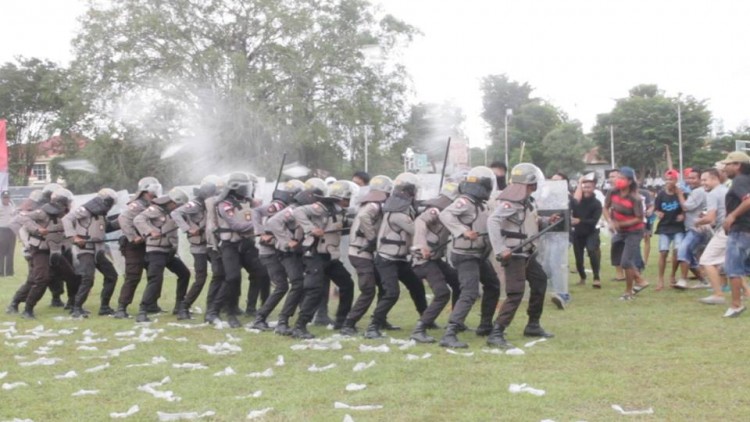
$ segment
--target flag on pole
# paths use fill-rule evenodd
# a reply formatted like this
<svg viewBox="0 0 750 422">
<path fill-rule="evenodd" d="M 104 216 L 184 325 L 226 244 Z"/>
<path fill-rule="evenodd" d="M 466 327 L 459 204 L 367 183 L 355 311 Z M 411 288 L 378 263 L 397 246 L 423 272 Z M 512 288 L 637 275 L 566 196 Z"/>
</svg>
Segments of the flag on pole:
<svg viewBox="0 0 750 422">
<path fill-rule="evenodd" d="M 8 175 L 8 154 L 6 132 L 7 121 L 3 119 L 0 119 L 0 191 L 4 191 L 8 189 L 9 180 Z"/>
</svg>

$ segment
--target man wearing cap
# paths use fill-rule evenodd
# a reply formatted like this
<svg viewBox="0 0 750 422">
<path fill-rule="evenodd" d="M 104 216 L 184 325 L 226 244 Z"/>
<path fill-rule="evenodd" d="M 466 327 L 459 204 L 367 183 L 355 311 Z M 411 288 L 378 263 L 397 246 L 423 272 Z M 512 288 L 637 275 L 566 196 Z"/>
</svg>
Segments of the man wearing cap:
<svg viewBox="0 0 750 422">
<path fill-rule="evenodd" d="M 750 173 L 750 156 L 742 152 L 736 151 L 729 154 L 724 161 L 726 174 L 732 181 L 732 185 L 726 195 L 726 217 L 723 224 L 723 228 L 728 235 L 724 269 L 730 282 L 732 297 L 732 302 L 723 317 L 737 318 L 746 308 L 742 303 L 742 285 L 744 277 L 750 274 L 750 265 L 746 258 L 750 252 Z"/>
<path fill-rule="evenodd" d="M 16 213 L 16 208 L 13 202 L 11 201 L 9 192 L 6 189 L 0 196 L 2 199 L 0 203 L 0 277 L 11 276 L 14 274 L 13 262 L 16 239 L 14 232 L 10 228 L 12 218 Z"/>
</svg>

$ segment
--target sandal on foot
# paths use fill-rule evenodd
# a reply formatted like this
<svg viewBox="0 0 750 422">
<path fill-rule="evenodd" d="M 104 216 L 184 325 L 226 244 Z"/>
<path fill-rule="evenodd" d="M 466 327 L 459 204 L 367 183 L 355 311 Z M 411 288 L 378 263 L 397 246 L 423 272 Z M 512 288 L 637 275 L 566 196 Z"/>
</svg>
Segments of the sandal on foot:
<svg viewBox="0 0 750 422">
<path fill-rule="evenodd" d="M 595 280 L 592 285 L 592 288 L 597 289 L 601 289 L 602 287 L 601 282 L 599 280 Z"/>
</svg>

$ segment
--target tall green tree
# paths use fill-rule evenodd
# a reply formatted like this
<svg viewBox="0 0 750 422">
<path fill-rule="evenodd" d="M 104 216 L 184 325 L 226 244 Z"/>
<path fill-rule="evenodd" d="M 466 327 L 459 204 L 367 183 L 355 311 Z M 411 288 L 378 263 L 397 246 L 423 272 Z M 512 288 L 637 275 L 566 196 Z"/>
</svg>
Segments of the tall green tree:
<svg viewBox="0 0 750 422">
<path fill-rule="evenodd" d="M 656 85 L 644 84 L 631 89 L 628 97 L 619 99 L 611 112 L 597 116 L 597 122 L 592 132 L 592 137 L 600 148 L 600 156 L 610 156 L 610 125 L 614 130 L 614 140 L 615 158 L 617 165 L 630 165 L 643 174 L 650 170 L 659 171 L 667 168 L 665 148 L 669 148 L 674 167 L 678 167 L 678 103 L 681 110 L 683 157 L 684 165 L 688 167 L 693 156 L 705 143 L 710 131 L 711 114 L 704 100 L 698 100 L 691 96 L 681 97 L 667 97 Z"/>
<path fill-rule="evenodd" d="M 57 132 L 67 129 L 67 125 L 63 124 L 60 119 L 64 105 L 64 94 L 68 85 L 67 72 L 52 62 L 35 58 L 21 58 L 14 63 L 9 61 L 0 67 L 0 117 L 8 120 L 7 132 L 9 152 L 9 172 L 11 184 L 27 185 L 32 168 L 38 154 L 38 143 L 46 140 Z"/>
<path fill-rule="evenodd" d="M 76 59 L 73 65 L 85 83 L 87 98 L 99 115 L 110 117 L 114 125 L 125 122 L 145 138 L 130 140 L 139 143 L 155 137 L 184 147 L 176 157 L 198 172 L 238 169 L 271 176 L 282 152 L 310 167 L 345 172 L 363 160 L 363 125 L 368 127 L 371 156 L 376 156 L 397 141 L 404 118 L 406 86 L 405 69 L 389 60 L 391 53 L 410 41 L 416 29 L 390 16 L 378 14 L 367 0 L 302 0 L 290 2 L 271 0 L 221 0 L 156 2 L 148 0 L 127 0 L 92 5 L 82 20 L 83 28 L 74 43 Z M 364 49 L 378 51 L 381 61 L 366 59 Z"/>
<path fill-rule="evenodd" d="M 572 121 L 560 125 L 547 134 L 542 142 L 542 149 L 541 153 L 543 160 L 546 164 L 542 167 L 546 175 L 551 175 L 557 172 L 562 172 L 571 176 L 584 170 L 585 164 L 583 161 L 583 157 L 587 150 L 591 148 L 592 142 L 586 138 L 582 130 L 580 122 Z"/>
</svg>

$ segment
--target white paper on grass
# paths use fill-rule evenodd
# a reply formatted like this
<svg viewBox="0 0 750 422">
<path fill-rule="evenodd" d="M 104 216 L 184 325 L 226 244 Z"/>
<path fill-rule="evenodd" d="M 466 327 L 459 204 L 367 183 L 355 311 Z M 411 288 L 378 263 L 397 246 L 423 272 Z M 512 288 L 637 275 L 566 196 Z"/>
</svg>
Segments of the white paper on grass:
<svg viewBox="0 0 750 422">
<path fill-rule="evenodd" d="M 425 353 L 421 356 L 419 356 L 411 354 L 407 354 L 406 356 L 406 360 L 414 360 L 427 359 L 431 357 L 433 355 L 430 353 Z"/>
<path fill-rule="evenodd" d="M 183 420 L 191 420 L 209 417 L 216 415 L 214 411 L 207 411 L 202 413 L 194 412 L 170 413 L 162 412 L 157 410 L 157 414 L 159 421 L 164 422 Z"/>
<path fill-rule="evenodd" d="M 203 314 L 203 311 L 201 307 L 195 306 L 190 311 L 191 313 L 196 314 Z"/>
<path fill-rule="evenodd" d="M 242 351 L 242 347 L 226 342 L 221 343 L 216 343 L 213 345 L 199 345 L 199 348 L 205 350 L 212 355 L 229 355 L 238 353 Z"/>
<path fill-rule="evenodd" d="M 244 396 L 235 396 L 235 399 L 243 399 L 254 398 L 258 398 L 262 396 L 262 392 L 263 391 L 260 390 L 256 391 L 251 394 Z"/>
<path fill-rule="evenodd" d="M 344 360 L 350 361 L 355 359 L 354 358 L 354 357 L 350 355 L 345 355 L 341 358 Z"/>
<path fill-rule="evenodd" d="M 8 372 L 6 371 L 2 372 L 0 372 L 0 380 L 5 378 L 7 376 Z"/>
<path fill-rule="evenodd" d="M 365 389 L 366 388 L 366 384 L 362 384 L 350 383 L 345 388 L 346 391 L 360 391 Z"/>
<path fill-rule="evenodd" d="M 275 365 L 276 366 L 284 366 L 285 364 L 284 356 L 282 355 L 278 355 L 277 358 Z"/>
<path fill-rule="evenodd" d="M 528 348 L 532 347 L 537 344 L 543 342 L 547 341 L 547 339 L 545 338 L 541 338 L 536 340 L 528 342 L 523 346 L 527 348 Z"/>
<path fill-rule="evenodd" d="M 344 417 L 343 422 L 354 422 L 354 419 L 348 414 L 347 413 Z"/>
<path fill-rule="evenodd" d="M 136 345 L 134 344 L 129 344 L 121 348 L 107 350 L 107 354 L 112 357 L 117 357 L 122 353 L 127 351 L 131 351 L 136 349 Z"/>
<path fill-rule="evenodd" d="M 518 348 L 513 348 L 506 351 L 505 352 L 506 355 L 512 355 L 516 356 L 525 355 L 525 353 L 522 349 Z"/>
<path fill-rule="evenodd" d="M 230 367 L 226 367 L 224 370 L 214 373 L 214 376 L 218 377 L 222 376 L 226 376 L 235 375 L 236 373 L 237 372 Z"/>
<path fill-rule="evenodd" d="M 510 384 L 508 391 L 512 393 L 520 393 L 525 392 L 537 396 L 543 396 L 546 394 L 545 390 L 538 389 L 531 387 L 524 383 L 522 384 Z"/>
<path fill-rule="evenodd" d="M 90 368 L 85 370 L 85 372 L 90 373 L 97 372 L 101 371 L 110 367 L 110 365 L 107 361 L 107 363 L 97 366 Z"/>
<path fill-rule="evenodd" d="M 64 340 L 51 340 L 47 342 L 47 346 L 60 346 L 64 344 Z"/>
<path fill-rule="evenodd" d="M 252 410 L 248 413 L 247 418 L 248 420 L 260 418 L 264 416 L 268 413 L 274 409 L 270 407 L 268 407 L 263 409 L 257 410 Z"/>
<path fill-rule="evenodd" d="M 6 422 L 35 422 L 31 419 L 27 419 L 15 418 L 13 419 Z"/>
<path fill-rule="evenodd" d="M 399 349 L 402 350 L 406 350 L 408 349 L 416 346 L 416 341 L 412 339 L 408 340 L 403 340 L 391 338 L 390 341 L 391 344 L 399 345 Z"/>
<path fill-rule="evenodd" d="M 336 363 L 332 363 L 322 367 L 318 367 L 316 364 L 314 364 L 307 368 L 309 372 L 321 372 L 326 371 L 332 369 L 336 367 Z"/>
<path fill-rule="evenodd" d="M 48 366 L 53 365 L 63 360 L 59 358 L 51 358 L 43 357 L 34 361 L 28 362 L 22 362 L 18 364 L 21 366 Z"/>
<path fill-rule="evenodd" d="M 95 338 L 86 336 L 83 340 L 76 340 L 76 343 L 79 344 L 86 345 L 100 343 L 107 342 L 108 340 L 104 338 Z"/>
<path fill-rule="evenodd" d="M 363 344 L 359 344 L 359 351 L 362 352 L 372 352 L 385 353 L 390 352 L 390 348 L 385 344 L 382 344 L 378 346 L 371 346 Z"/>
<path fill-rule="evenodd" d="M 42 346 L 33 352 L 34 353 L 38 355 L 47 355 L 51 352 L 51 348 L 50 347 Z"/>
<path fill-rule="evenodd" d="M 95 395 L 97 395 L 98 394 L 100 390 L 88 390 L 82 389 L 72 394 L 72 396 L 77 397 L 75 396 Z"/>
<path fill-rule="evenodd" d="M 125 412 L 120 413 L 116 412 L 113 412 L 108 415 L 112 418 L 126 418 L 140 411 L 140 409 L 138 405 L 137 404 L 132 406 Z"/>
<path fill-rule="evenodd" d="M 340 409 L 363 410 L 373 410 L 382 409 L 384 405 L 351 405 L 340 402 L 334 402 L 334 409 Z"/>
<path fill-rule="evenodd" d="M 241 339 L 235 336 L 230 333 L 226 333 L 227 342 L 228 341 L 234 343 L 241 342 Z"/>
<path fill-rule="evenodd" d="M 117 337 L 131 337 L 136 336 L 136 332 L 134 330 L 130 330 L 128 331 L 118 332 L 114 333 L 114 336 Z"/>
<path fill-rule="evenodd" d="M 28 340 L 24 340 L 26 341 L 20 341 L 16 343 L 7 342 L 7 341 L 3 343 L 6 345 L 6 346 L 16 348 L 23 348 L 27 346 L 28 344 Z"/>
<path fill-rule="evenodd" d="M 3 383 L 2 385 L 2 389 L 5 390 L 11 390 L 20 387 L 24 386 L 28 386 L 28 384 L 24 382 L 18 381 L 20 382 L 8 383 Z"/>
<path fill-rule="evenodd" d="M 447 353 L 461 356 L 470 357 L 474 356 L 474 352 L 458 352 L 454 350 L 450 349 L 445 349 Z"/>
<path fill-rule="evenodd" d="M 612 408 L 612 409 L 616 411 L 622 415 L 640 415 L 653 414 L 654 412 L 653 408 L 649 407 L 648 409 L 638 410 L 633 410 L 627 411 L 623 409 L 620 405 L 614 404 L 613 403 Z"/>
<path fill-rule="evenodd" d="M 75 329 L 61 329 L 56 332 L 60 335 L 70 335 L 74 333 L 75 331 Z"/>
<path fill-rule="evenodd" d="M 339 341 L 335 341 L 328 339 L 313 339 L 307 341 L 304 343 L 296 344 L 291 346 L 291 350 L 314 350 L 318 351 L 331 350 L 341 350 L 343 347 Z"/>
<path fill-rule="evenodd" d="M 176 369 L 186 369 L 193 370 L 208 369 L 208 367 L 200 363 L 186 363 L 178 364 L 180 363 L 176 363 L 171 366 Z"/>
<path fill-rule="evenodd" d="M 78 377 L 78 374 L 73 370 L 69 371 L 64 374 L 58 375 L 55 376 L 55 379 L 70 379 Z"/>
<path fill-rule="evenodd" d="M 158 357 L 152 357 L 151 361 L 148 363 L 136 364 L 132 364 L 126 365 L 126 368 L 136 367 L 140 367 L 153 366 L 159 364 L 168 362 L 169 361 L 165 358 L 161 356 L 156 356 Z"/>
<path fill-rule="evenodd" d="M 94 346 L 90 346 L 82 345 L 76 348 L 77 351 L 98 351 L 98 347 Z"/>
<path fill-rule="evenodd" d="M 245 326 L 244 329 L 244 331 L 249 333 L 256 334 L 260 334 L 262 331 L 258 329 Z"/>
<path fill-rule="evenodd" d="M 375 365 L 375 361 L 371 361 L 368 363 L 360 362 L 356 364 L 353 368 L 354 373 L 355 372 L 359 372 L 369 368 Z"/>
<path fill-rule="evenodd" d="M 170 382 L 171 382 L 171 378 L 167 376 L 159 382 L 154 382 L 139 386 L 137 389 L 144 392 L 148 393 L 152 395 L 156 398 L 164 399 L 170 402 L 179 401 L 181 400 L 181 397 L 175 396 L 171 390 L 165 391 L 156 390 L 156 387 L 160 387 Z"/>
<path fill-rule="evenodd" d="M 266 378 L 271 377 L 274 375 L 273 370 L 272 368 L 269 368 L 262 372 L 256 372 L 247 374 L 247 377 L 256 378 Z"/>
<path fill-rule="evenodd" d="M 180 328 L 191 329 L 201 327 L 206 325 L 204 324 L 192 324 L 180 323 L 171 322 L 167 323 L 167 326 Z"/>
</svg>

